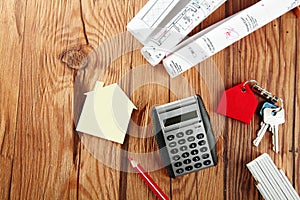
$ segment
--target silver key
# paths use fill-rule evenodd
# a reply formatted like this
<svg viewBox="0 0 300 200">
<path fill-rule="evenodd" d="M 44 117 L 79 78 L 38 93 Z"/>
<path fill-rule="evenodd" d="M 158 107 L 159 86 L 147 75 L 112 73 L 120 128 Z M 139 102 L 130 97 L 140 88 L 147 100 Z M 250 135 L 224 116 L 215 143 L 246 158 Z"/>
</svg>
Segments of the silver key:
<svg viewBox="0 0 300 200">
<path fill-rule="evenodd" d="M 269 124 L 270 128 L 270 132 L 271 131 L 273 135 L 272 134 L 273 151 L 277 153 L 279 152 L 278 135 L 278 129 L 279 125 L 285 123 L 285 112 L 284 108 L 265 108 L 263 111 L 263 119 L 265 123 Z"/>
<path fill-rule="evenodd" d="M 254 146 L 258 147 L 258 146 L 261 141 L 263 137 L 267 131 L 269 127 L 269 124 L 268 124 L 263 121 L 262 123 L 261 121 L 261 125 L 260 123 L 261 127 L 259 131 L 258 131 L 256 139 L 253 141 Z"/>
</svg>

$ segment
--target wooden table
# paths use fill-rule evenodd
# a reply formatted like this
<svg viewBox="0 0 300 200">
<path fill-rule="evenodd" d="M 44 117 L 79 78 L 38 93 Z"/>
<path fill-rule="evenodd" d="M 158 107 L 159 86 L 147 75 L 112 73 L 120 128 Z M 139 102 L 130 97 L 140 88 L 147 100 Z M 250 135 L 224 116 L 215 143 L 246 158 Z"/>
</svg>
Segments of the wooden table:
<svg viewBox="0 0 300 200">
<path fill-rule="evenodd" d="M 0 199 L 156 199 L 154 195 L 131 168 L 126 160 L 126 152 L 141 154 L 150 153 L 158 149 L 154 137 L 143 138 L 152 134 L 153 130 L 150 114 L 153 106 L 176 100 L 196 93 L 202 96 L 210 114 L 217 141 L 217 153 L 220 161 L 217 166 L 175 179 L 169 179 L 165 168 L 154 170 L 147 167 L 156 160 L 150 159 L 143 164 L 153 178 L 171 199 L 261 199 L 253 179 L 244 165 L 263 153 L 267 153 L 273 158 L 276 165 L 284 170 L 297 191 L 300 192 L 300 159 L 299 155 L 300 111 L 300 21 L 290 12 L 217 54 L 210 59 L 183 74 L 180 78 L 170 79 L 162 66 L 151 68 L 139 53 L 140 44 L 126 32 L 126 25 L 147 1 L 143 0 L 122 1 L 118 0 L 38 1 L 23 1 L 12 0 L 0 2 L 0 54 L 1 102 L 0 130 Z M 264 87 L 285 100 L 286 122 L 280 129 L 280 152 L 276 155 L 271 149 L 271 134 L 267 134 L 258 148 L 251 145 L 259 126 L 260 118 L 257 114 L 249 125 L 216 114 L 215 110 L 223 90 L 248 79 L 255 79 Z M 133 113 L 132 119 L 124 145 L 118 145 L 84 135 L 79 136 L 75 129 L 75 124 L 84 98 L 83 93 L 89 91 L 97 79 L 109 84 L 118 83 L 139 109 Z M 193 33 L 198 31 L 255 3 L 254 0 L 247 1 L 237 0 L 227 2 L 207 19 Z M 111 158 L 110 167 L 103 162 L 104 158 Z M 104 55 L 92 55 L 95 49 Z M 99 154 L 95 146 L 101 151 L 106 155 Z M 264 102 L 263 98 L 257 97 L 260 102 Z"/>
</svg>

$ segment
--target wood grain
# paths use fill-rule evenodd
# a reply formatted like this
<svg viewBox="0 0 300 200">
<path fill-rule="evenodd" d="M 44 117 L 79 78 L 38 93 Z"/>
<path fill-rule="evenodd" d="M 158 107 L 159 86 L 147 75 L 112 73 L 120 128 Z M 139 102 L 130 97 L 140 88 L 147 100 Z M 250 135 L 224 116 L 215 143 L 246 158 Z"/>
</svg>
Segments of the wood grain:
<svg viewBox="0 0 300 200">
<path fill-rule="evenodd" d="M 258 127 L 259 120 L 256 116 L 252 121 L 250 125 L 247 125 L 234 120 L 228 119 L 225 126 L 226 126 L 228 132 L 226 138 L 225 148 L 226 152 L 225 169 L 225 191 L 226 199 L 243 199 L 250 196 L 254 199 L 258 199 L 259 195 L 254 185 L 253 179 L 250 174 L 245 165 L 247 163 L 259 155 L 258 150 L 252 144 L 252 140 L 255 138 Z M 265 83 L 262 74 L 265 67 L 264 59 L 266 52 L 264 51 L 265 47 L 265 28 L 263 28 L 248 36 L 229 47 L 226 53 L 227 59 L 227 63 L 225 75 L 225 84 L 226 88 L 230 88 L 246 80 L 256 79 L 260 83 Z M 255 3 L 255 1 L 239 1 L 239 3 L 233 2 L 227 4 L 228 6 L 227 11 L 229 15 L 236 12 L 236 10 L 241 10 Z M 260 148 L 264 146 L 260 144 Z"/>
<path fill-rule="evenodd" d="M 300 94 L 299 96 L 300 90 L 300 81 L 299 83 L 300 77 L 300 69 L 299 71 L 300 65 L 300 53 L 299 48 L 300 50 L 300 44 L 299 40 L 300 36 L 300 22 L 299 17 L 296 23 L 296 44 L 297 52 L 296 50 L 295 69 L 295 87 L 294 85 L 295 90 L 294 99 L 292 100 L 294 104 L 294 125 L 293 123 L 294 131 L 294 141 L 293 145 L 294 163 L 294 174 L 293 183 L 295 186 L 295 188 L 299 195 L 300 187 L 300 127 L 298 121 L 299 123 L 300 117 Z"/>
<path fill-rule="evenodd" d="M 271 23 L 235 44 L 231 46 L 233 54 L 240 55 L 236 57 L 232 55 L 229 57 L 233 60 L 233 74 L 237 74 L 245 80 L 256 79 L 263 87 L 284 99 L 288 99 L 294 88 L 286 86 L 292 84 L 288 81 L 294 82 L 294 63 L 295 55 L 288 55 L 296 50 L 287 51 L 284 49 L 291 48 L 295 48 L 296 43 L 294 40 L 295 36 L 294 31 L 293 21 L 288 22 L 290 26 L 287 27 L 282 21 L 286 19 L 285 16 L 281 19 L 275 20 Z M 289 178 L 293 178 L 293 155 L 289 151 L 291 147 L 293 134 L 292 125 L 288 125 L 293 121 L 288 119 L 293 116 L 293 112 L 292 107 L 288 106 L 286 108 L 288 114 L 287 118 L 287 122 L 280 130 L 285 134 L 280 136 L 281 149 L 280 150 L 280 156 L 272 152 L 271 136 L 265 136 L 258 149 L 252 146 L 251 143 L 259 127 L 258 125 L 261 119 L 255 118 L 250 126 L 247 127 L 238 122 L 231 122 L 228 126 L 229 130 L 238 130 L 242 135 L 232 132 L 228 146 L 235 147 L 228 156 L 229 158 L 228 178 L 233 177 L 228 185 L 228 199 L 240 199 L 249 195 L 250 193 L 256 196 L 258 195 L 253 183 L 249 181 L 249 173 L 245 167 L 245 163 L 249 162 L 263 152 L 268 152 L 273 158 L 278 166 L 286 169 Z M 251 148 L 253 154 L 248 153 Z M 233 84 L 240 83 L 234 80 Z M 282 34 L 284 29 L 288 32 Z M 261 103 L 263 98 L 259 98 Z M 286 63 L 287 60 L 292 63 Z M 284 56 L 289 56 L 289 58 L 283 57 Z M 277 87 L 281 85 L 284 87 Z"/>
<path fill-rule="evenodd" d="M 133 38 L 128 34 L 121 34 L 126 31 L 124 26 L 133 16 L 132 10 L 133 2 L 128 1 L 123 4 L 119 4 L 119 1 L 86 1 L 81 3 L 84 11 L 82 19 L 85 25 L 86 36 L 89 44 L 95 51 L 88 57 L 95 62 L 87 64 L 89 65 L 77 74 L 76 78 L 78 81 L 74 88 L 77 94 L 76 97 L 84 92 L 91 91 L 94 86 L 96 81 L 103 81 L 107 85 L 114 83 L 118 83 L 123 90 L 129 95 L 131 89 L 130 76 L 122 78 L 130 69 L 132 56 L 130 53 Z M 85 135 L 81 137 L 82 146 L 81 155 L 81 161 L 79 177 L 79 199 L 122 199 L 124 195 L 119 191 L 124 191 L 124 185 L 120 170 L 124 168 L 126 160 L 122 159 L 124 156 L 122 152 L 122 145 L 112 144 L 106 141 Z M 80 91 L 81 86 L 86 90 Z M 94 157 L 90 156 L 91 153 Z"/>
<path fill-rule="evenodd" d="M 10 198 L 17 199 L 77 198 L 77 173 L 78 163 L 74 157 L 74 151 L 77 151 L 75 143 L 77 138 L 73 131 L 72 103 L 73 77 L 73 71 L 63 66 L 57 56 L 70 45 L 77 45 L 80 40 L 84 42 L 84 36 L 82 30 L 80 16 L 74 17 L 71 15 L 80 11 L 80 5 L 62 2 L 26 2 L 26 11 L 24 35 L 24 41 L 22 55 L 22 64 L 20 80 L 20 89 L 17 120 L 17 126 L 15 142 L 15 150 L 13 164 L 10 194 Z M 61 12 L 55 12 L 57 8 Z"/>
<path fill-rule="evenodd" d="M 281 134 L 280 138 L 281 144 L 281 156 L 276 156 L 275 161 L 282 159 L 282 164 L 277 164 L 280 168 L 284 169 L 287 176 L 292 183 L 297 175 L 294 170 L 295 165 L 294 154 L 295 149 L 294 144 L 295 139 L 294 126 L 294 120 L 295 112 L 294 108 L 295 106 L 295 102 L 287 100 L 291 98 L 295 98 L 295 88 L 287 87 L 297 81 L 295 74 L 296 74 L 296 58 L 297 40 L 296 36 L 297 20 L 294 16 L 292 12 L 291 12 L 281 17 L 280 25 L 281 25 L 279 33 L 280 41 L 279 39 L 280 51 L 279 49 L 280 61 L 277 67 L 278 73 L 279 75 L 276 82 L 284 87 L 276 87 L 275 91 L 277 90 L 278 95 L 288 102 L 285 103 L 286 118 L 286 122 L 281 128 Z M 289 48 L 291 51 L 284 51 Z M 289 24 L 289 26 L 286 25 Z"/>
<path fill-rule="evenodd" d="M 167 74 L 161 66 L 155 69 L 148 64 L 145 64 L 141 56 L 139 55 L 134 57 L 133 66 L 134 66 L 132 76 L 132 83 L 133 93 L 132 98 L 139 110 L 134 113 L 131 126 L 129 130 L 130 137 L 128 142 L 128 146 L 127 150 L 129 154 L 134 153 L 131 157 L 132 157 L 143 166 L 146 170 L 150 172 L 150 175 L 157 184 L 161 186 L 161 188 L 167 196 L 170 196 L 170 179 L 167 174 L 167 171 L 162 167 L 163 163 L 160 159 L 158 151 L 159 150 L 154 137 L 153 123 L 151 119 L 151 113 L 153 106 L 163 104 L 169 101 L 168 89 L 169 81 L 163 77 Z M 151 191 L 137 174 L 127 174 L 126 195 L 127 199 L 132 199 L 136 198 L 141 199 L 157 199 Z M 131 172 L 133 171 L 131 166 L 128 166 L 128 171 Z M 134 188 L 138 188 L 141 187 L 138 191 Z M 131 134 L 135 132 L 135 136 Z"/>
<path fill-rule="evenodd" d="M 170 79 L 162 65 L 152 68 L 139 52 L 142 46 L 126 30 L 126 25 L 145 4 L 147 0 L 122 1 L 118 0 L 38 1 L 26 1 L 18 2 L 13 0 L 0 2 L 1 17 L 0 22 L 0 92 L 1 115 L 0 119 L 0 199 L 158 199 L 129 165 L 127 158 L 131 156 L 141 163 L 170 199 L 262 199 L 254 184 L 254 180 L 245 165 L 256 157 L 265 152 L 271 155 L 276 165 L 284 170 L 298 192 L 300 191 L 300 159 L 299 155 L 300 133 L 300 86 L 299 82 L 300 74 L 300 22 L 292 12 L 288 13 L 229 47 L 175 79 Z M 217 142 L 218 166 L 174 179 L 170 178 L 161 161 L 153 131 L 151 112 L 153 106 L 163 104 L 190 96 L 197 93 L 201 95 L 210 115 L 213 128 Z M 266 135 L 258 148 L 252 146 L 261 118 L 256 114 L 249 126 L 220 115 L 215 112 L 219 100 L 224 90 L 249 79 L 255 79 L 264 87 L 285 100 L 286 123 L 279 128 L 280 140 L 280 151 L 277 155 L 272 151 L 271 134 Z M 124 145 L 113 143 L 76 132 L 75 128 L 85 99 L 84 93 L 92 90 L 96 81 L 104 81 L 107 86 L 117 82 L 138 108 L 133 113 Z M 249 1 L 228 1 L 196 28 L 191 35 L 257 2 L 253 0 Z M 263 98 L 258 97 L 259 102 L 264 102 Z"/>
<path fill-rule="evenodd" d="M 1 46 L 0 53 L 1 57 L 0 66 L 0 89 L 1 93 L 0 98 L 1 111 L 0 118 L 0 172 L 0 199 L 7 199 L 10 197 L 11 189 L 11 183 L 14 155 L 16 131 L 17 126 L 18 104 L 19 97 L 20 75 L 21 68 L 23 67 L 22 62 L 23 58 L 22 51 L 24 39 L 24 29 L 25 7 L 25 2 L 9 1 L 11 2 L 2 1 L 0 4 L 0 9 L 2 16 L 0 19 L 0 42 Z"/>
</svg>

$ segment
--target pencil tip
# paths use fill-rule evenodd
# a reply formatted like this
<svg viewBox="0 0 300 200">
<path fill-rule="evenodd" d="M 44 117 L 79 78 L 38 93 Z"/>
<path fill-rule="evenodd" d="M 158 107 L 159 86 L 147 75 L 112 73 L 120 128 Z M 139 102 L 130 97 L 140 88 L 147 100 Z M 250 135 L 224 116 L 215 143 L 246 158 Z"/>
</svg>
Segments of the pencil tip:
<svg viewBox="0 0 300 200">
<path fill-rule="evenodd" d="M 134 158 L 128 157 L 129 160 L 131 165 L 134 167 L 137 167 L 138 164 L 132 159 Z"/>
</svg>

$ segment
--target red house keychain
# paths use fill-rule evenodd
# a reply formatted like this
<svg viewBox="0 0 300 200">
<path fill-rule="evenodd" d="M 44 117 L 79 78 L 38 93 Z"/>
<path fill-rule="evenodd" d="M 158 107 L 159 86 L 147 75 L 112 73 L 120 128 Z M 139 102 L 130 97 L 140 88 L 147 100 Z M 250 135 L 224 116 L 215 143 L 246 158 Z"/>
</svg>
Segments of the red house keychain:
<svg viewBox="0 0 300 200">
<path fill-rule="evenodd" d="M 250 122 L 255 112 L 258 105 L 258 101 L 256 98 L 249 85 L 249 83 L 255 82 L 257 81 L 247 81 L 243 83 L 236 86 L 225 91 L 222 97 L 218 106 L 217 113 L 221 114 L 234 119 L 238 120 L 247 124 L 250 124 Z"/>
</svg>

